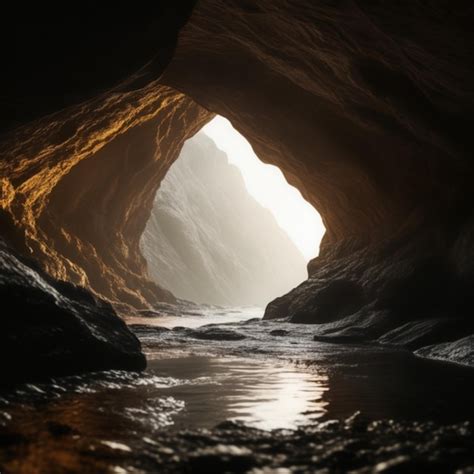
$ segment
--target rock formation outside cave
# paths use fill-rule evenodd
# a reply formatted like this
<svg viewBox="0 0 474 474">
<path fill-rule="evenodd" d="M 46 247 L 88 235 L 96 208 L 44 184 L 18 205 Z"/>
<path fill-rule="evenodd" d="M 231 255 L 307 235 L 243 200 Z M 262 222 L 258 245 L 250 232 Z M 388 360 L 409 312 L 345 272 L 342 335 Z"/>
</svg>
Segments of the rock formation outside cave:
<svg viewBox="0 0 474 474">
<path fill-rule="evenodd" d="M 224 305 L 257 305 L 263 307 L 273 299 L 289 291 L 307 278 L 306 263 L 310 259 L 302 254 L 303 250 L 312 257 L 317 251 L 323 230 L 318 213 L 305 202 L 299 193 L 287 184 L 280 172 L 276 173 L 276 168 L 261 164 L 247 143 L 248 150 L 237 149 L 236 153 L 247 153 L 255 164 L 236 157 L 232 165 L 227 155 L 202 131 L 186 142 L 178 159 L 169 170 L 156 195 L 151 215 L 141 241 L 141 249 L 148 262 L 148 272 L 155 282 L 172 292 L 176 297 L 196 302 Z M 273 205 L 273 210 L 263 206 L 251 193 L 252 186 L 258 187 L 254 194 Z M 300 249 L 289 236 L 286 230 L 279 225 L 278 219 L 299 239 Z M 288 207 L 278 213 L 278 204 Z M 228 125 L 232 133 L 239 134 Z"/>
</svg>

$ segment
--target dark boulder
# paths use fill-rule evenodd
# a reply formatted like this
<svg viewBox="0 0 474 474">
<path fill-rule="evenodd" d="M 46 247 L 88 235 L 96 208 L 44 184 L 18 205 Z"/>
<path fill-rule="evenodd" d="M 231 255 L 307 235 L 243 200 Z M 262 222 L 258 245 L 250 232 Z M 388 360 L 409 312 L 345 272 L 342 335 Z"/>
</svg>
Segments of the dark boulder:
<svg viewBox="0 0 474 474">
<path fill-rule="evenodd" d="M 313 324 L 326 323 L 340 319 L 356 312 L 364 305 L 365 299 L 363 291 L 361 287 L 350 280 L 338 279 L 330 282 L 310 295 L 308 299 L 302 307 L 290 314 L 291 318 L 291 322 Z"/>
<path fill-rule="evenodd" d="M 376 307 L 380 309 L 389 308 L 392 312 L 400 314 L 412 314 L 433 316 L 433 314 L 442 314 L 459 306 L 465 301 L 463 284 L 458 282 L 452 265 L 444 259 L 437 256 L 433 256 L 415 263 L 406 273 L 397 278 L 389 278 L 385 284 L 381 285 L 381 289 L 378 295 Z"/>
<path fill-rule="evenodd" d="M 110 369 L 141 370 L 146 367 L 146 360 L 141 350 L 139 341 L 128 329 L 125 323 L 118 317 L 110 304 L 96 297 L 86 290 L 68 283 L 55 281 L 12 253 L 6 246 L 0 243 L 0 298 L 2 302 L 2 328 L 0 350 L 0 357 L 2 361 L 2 383 L 20 380 L 28 380 L 49 376 Z"/>
<path fill-rule="evenodd" d="M 424 347 L 415 352 L 419 356 L 452 362 L 470 366 L 474 366 L 474 336 L 470 335 L 461 339 L 451 342 L 436 344 Z"/>
<path fill-rule="evenodd" d="M 247 337 L 245 335 L 233 330 L 224 329 L 216 327 L 205 327 L 189 331 L 190 338 L 205 340 L 228 341 L 236 341 L 245 339 Z"/>
<path fill-rule="evenodd" d="M 405 347 L 412 350 L 418 349 L 424 346 L 439 344 L 443 342 L 456 340 L 464 335 L 474 331 L 474 323 L 467 318 L 461 319 L 445 317 L 443 318 L 423 319 L 409 322 L 393 329 L 382 336 L 378 340 L 380 343 Z"/>
</svg>

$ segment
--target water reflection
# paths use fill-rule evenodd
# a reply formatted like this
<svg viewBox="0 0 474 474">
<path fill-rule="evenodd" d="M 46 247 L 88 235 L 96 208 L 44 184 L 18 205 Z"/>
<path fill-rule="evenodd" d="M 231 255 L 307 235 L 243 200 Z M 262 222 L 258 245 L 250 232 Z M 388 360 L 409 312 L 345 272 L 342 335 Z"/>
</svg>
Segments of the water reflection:
<svg viewBox="0 0 474 474">
<path fill-rule="evenodd" d="M 229 419 L 238 420 L 262 429 L 293 428 L 318 418 L 325 413 L 325 404 L 322 400 L 323 393 L 328 389 L 325 375 L 318 376 L 288 365 L 244 359 L 190 356 L 185 357 L 152 361 L 146 373 L 134 375 L 119 371 L 61 379 L 49 384 L 24 386 L 13 393 L 0 395 L 0 445 L 7 443 L 0 451 L 0 465 L 12 472 L 28 473 L 35 472 L 58 472 L 111 472 L 110 459 L 118 460 L 132 452 L 143 457 L 155 444 L 154 439 L 164 432 L 178 429 L 209 428 Z"/>
<path fill-rule="evenodd" d="M 244 422 L 249 425 L 263 429 L 292 428 L 314 421 L 325 413 L 326 402 L 321 399 L 328 388 L 326 375 L 310 373 L 290 365 L 236 358 L 185 357 L 183 358 L 153 361 L 150 368 L 163 376 L 178 373 L 180 377 L 190 377 L 191 383 L 170 387 L 166 391 L 170 396 L 184 401 L 185 409 L 174 417 L 175 427 L 211 427 L 218 423 L 229 419 Z"/>
<path fill-rule="evenodd" d="M 327 378 L 323 376 L 316 376 L 301 372 L 289 371 L 284 368 L 275 368 L 263 374 L 260 370 L 255 374 L 258 378 L 253 386 L 235 390 L 235 395 L 228 396 L 229 411 L 236 414 L 231 419 L 244 422 L 248 425 L 263 429 L 292 428 L 309 423 L 314 420 L 324 415 L 326 402 L 322 402 L 322 395 L 327 389 Z"/>
<path fill-rule="evenodd" d="M 157 453 L 147 454 L 156 447 L 156 439 L 174 430 L 214 427 L 218 423 L 231 419 L 262 429 L 293 428 L 322 419 L 347 417 L 360 409 L 370 420 L 389 417 L 415 419 L 432 418 L 450 421 L 473 419 L 472 398 L 473 372 L 463 368 L 421 360 L 402 352 L 375 353 L 367 348 L 352 347 L 351 353 L 337 354 L 338 369 L 322 366 L 307 368 L 267 359 L 255 360 L 243 357 L 189 356 L 151 360 L 147 372 L 140 375 L 117 371 L 59 379 L 48 384 L 24 386 L 11 393 L 0 393 L 0 466 L 7 472 L 111 472 L 111 460 L 125 462 L 131 452 L 135 457 L 152 459 Z"/>
</svg>

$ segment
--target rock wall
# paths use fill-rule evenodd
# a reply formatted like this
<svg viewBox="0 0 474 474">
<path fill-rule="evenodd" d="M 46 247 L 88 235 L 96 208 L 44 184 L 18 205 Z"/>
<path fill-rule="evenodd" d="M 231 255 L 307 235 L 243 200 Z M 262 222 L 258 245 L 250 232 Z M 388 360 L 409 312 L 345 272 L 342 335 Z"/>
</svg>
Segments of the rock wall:
<svg viewBox="0 0 474 474">
<path fill-rule="evenodd" d="M 162 182 L 155 199 L 152 212 L 141 241 L 141 248 L 147 260 L 149 273 L 153 280 L 169 290 L 177 297 L 196 302 L 231 306 L 246 305 L 264 306 L 274 298 L 283 294 L 307 278 L 306 263 L 304 257 L 287 235 L 279 226 L 272 213 L 261 205 L 248 193 L 241 173 L 237 167 L 229 163 L 226 154 L 218 149 L 213 141 L 203 133 L 199 133 L 186 142 L 177 161 L 173 165 Z"/>
<path fill-rule="evenodd" d="M 110 9 L 105 6 L 95 6 L 92 13 L 86 5 L 72 16 L 66 11 L 44 5 L 39 10 L 32 8 L 18 14 L 24 25 L 15 32 L 15 55 L 7 49 L 12 40 L 3 42 L 5 74 L 1 77 L 2 103 L 0 146 L 0 218 L 2 234 L 10 246 L 21 254 L 33 258 L 53 277 L 86 287 L 127 311 L 132 307 L 144 308 L 154 301 L 172 301 L 174 297 L 150 281 L 146 274 L 146 264 L 139 250 L 139 243 L 159 182 L 178 155 L 183 142 L 197 131 L 212 115 L 183 94 L 157 82 L 173 52 L 179 28 L 185 23 L 194 2 L 185 0 L 178 5 L 166 1 L 154 6 L 139 2 L 132 7 Z"/>
<path fill-rule="evenodd" d="M 144 308 L 154 301 L 173 301 L 173 296 L 148 280 L 144 260 L 139 250 L 139 240 L 149 216 L 154 195 L 161 179 L 178 155 L 183 142 L 200 128 L 211 115 L 182 94 L 155 83 L 144 90 L 107 96 L 70 109 L 67 116 L 59 113 L 9 134 L 2 147 L 2 217 L 11 235 L 10 242 L 21 252 L 38 260 L 46 271 L 54 277 L 87 287 L 113 302 Z"/>
<path fill-rule="evenodd" d="M 474 282 L 473 199 L 473 147 L 468 125 L 474 106 L 472 54 L 474 36 L 468 20 L 473 18 L 473 6 L 463 3 L 455 7 L 447 2 L 296 2 L 262 0 L 254 3 L 201 0 L 180 35 L 177 50 L 161 81 L 186 93 L 203 106 L 226 117 L 249 141 L 260 158 L 280 167 L 288 179 L 320 213 L 327 230 L 319 256 L 309 264 L 309 280 L 267 307 L 265 318 L 287 317 L 296 322 L 318 323 L 320 337 L 375 339 L 411 321 L 444 319 L 460 321 L 457 332 L 438 331 L 431 344 L 472 332 L 472 306 L 470 294 Z"/>
</svg>

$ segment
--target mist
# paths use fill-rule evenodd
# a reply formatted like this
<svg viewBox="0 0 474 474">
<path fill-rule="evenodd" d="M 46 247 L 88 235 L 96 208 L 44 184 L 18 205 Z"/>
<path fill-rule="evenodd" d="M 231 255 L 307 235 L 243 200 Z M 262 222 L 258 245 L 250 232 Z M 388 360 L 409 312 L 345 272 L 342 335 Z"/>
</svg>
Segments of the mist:
<svg viewBox="0 0 474 474">
<path fill-rule="evenodd" d="M 226 305 L 248 305 L 265 306 L 269 301 L 293 288 L 307 278 L 306 264 L 311 253 L 305 241 L 312 241 L 311 248 L 317 249 L 319 242 L 314 218 L 307 219 L 307 205 L 317 214 L 284 179 L 280 171 L 259 161 L 246 141 L 223 119 L 219 119 L 186 142 L 180 156 L 166 175 L 156 196 L 152 214 L 141 241 L 142 251 L 148 262 L 148 273 L 157 283 L 171 291 L 176 297 L 199 303 Z M 209 136 L 218 136 L 217 129 L 232 137 L 224 148 L 231 149 L 232 158 L 218 147 Z M 300 212 L 303 218 L 295 232 L 290 233 L 292 222 L 297 223 Z M 269 208 L 263 204 L 276 197 L 277 202 Z"/>
</svg>

